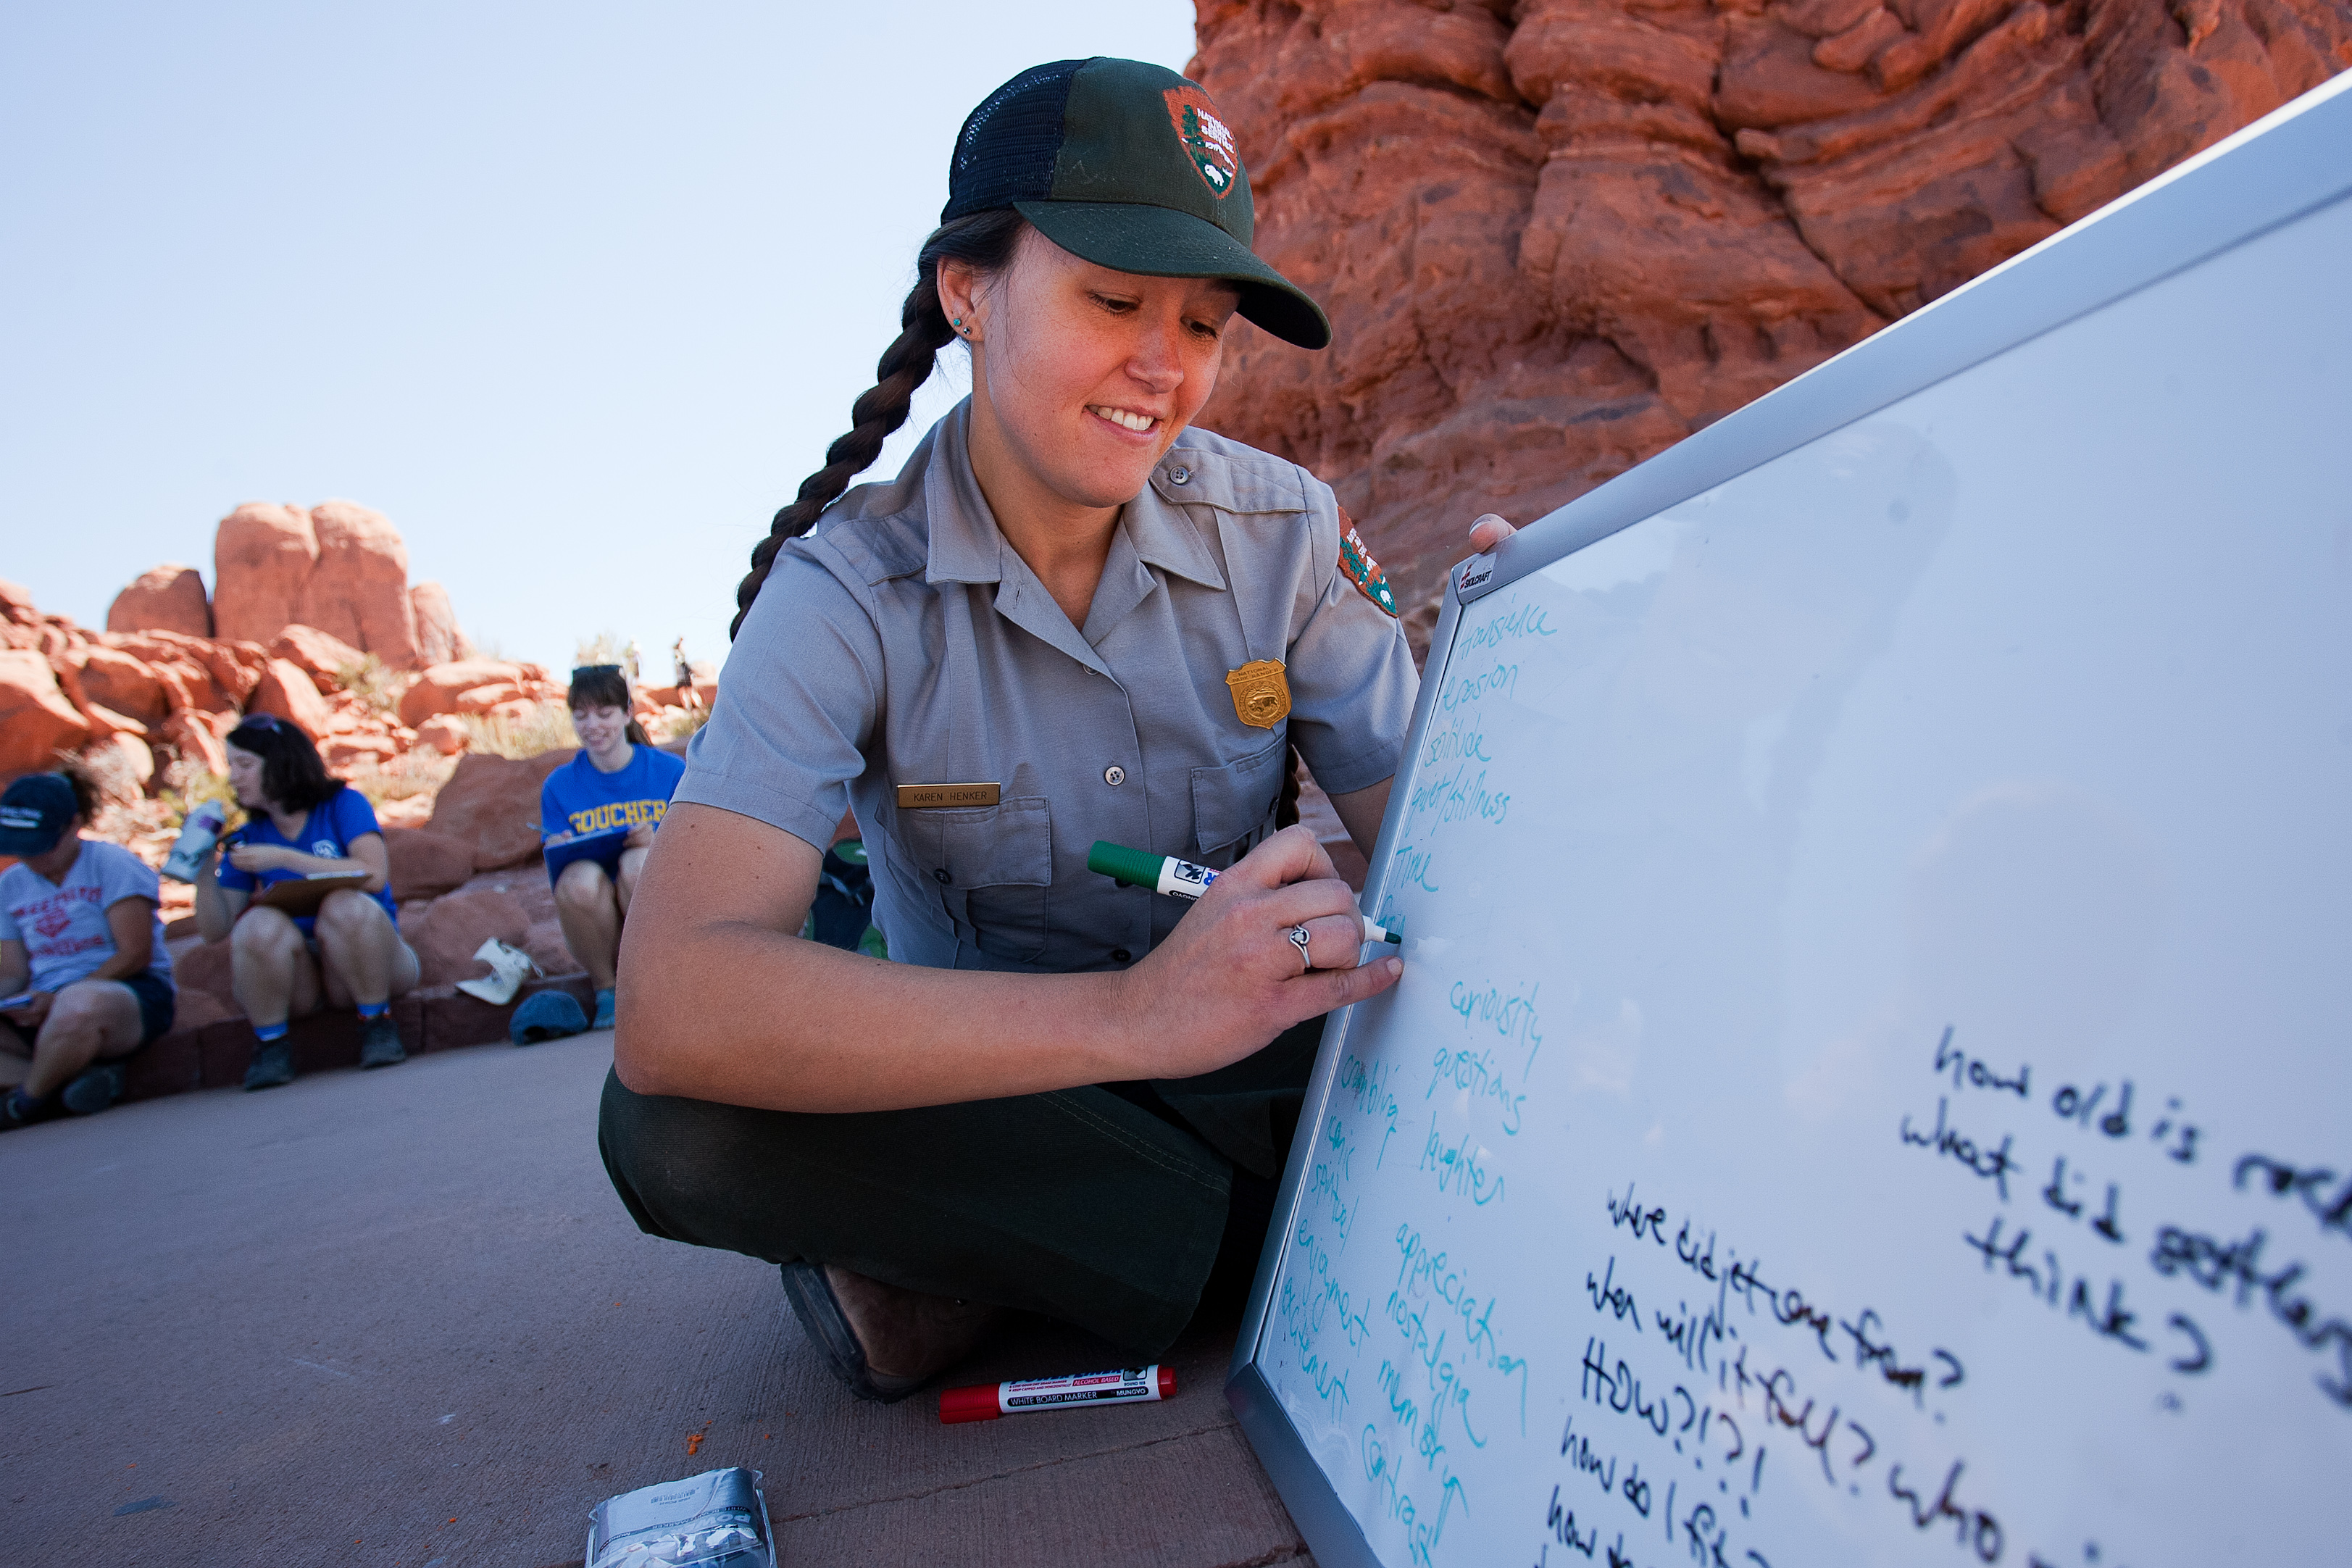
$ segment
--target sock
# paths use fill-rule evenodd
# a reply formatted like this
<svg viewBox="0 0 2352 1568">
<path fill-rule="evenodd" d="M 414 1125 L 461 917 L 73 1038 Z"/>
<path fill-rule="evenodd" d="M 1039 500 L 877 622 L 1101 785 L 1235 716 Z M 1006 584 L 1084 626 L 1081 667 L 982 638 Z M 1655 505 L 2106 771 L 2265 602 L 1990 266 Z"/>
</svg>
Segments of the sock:
<svg viewBox="0 0 2352 1568">
<path fill-rule="evenodd" d="M 254 1031 L 259 1042 L 265 1045 L 273 1043 L 286 1037 L 289 1029 L 288 1024 L 281 1022 L 271 1026 L 255 1026 Z"/>
<path fill-rule="evenodd" d="M 358 1015 L 362 1020 L 368 1021 L 385 1016 L 388 1013 L 389 1005 L 388 1001 L 375 1004 L 357 1004 Z"/>
<path fill-rule="evenodd" d="M 615 991 L 613 987 L 596 991 L 594 999 L 597 1008 L 601 1010 L 614 1005 Z"/>
<path fill-rule="evenodd" d="M 11 1106 L 20 1118 L 26 1117 L 37 1110 L 46 1103 L 45 1100 L 35 1098 L 27 1094 L 20 1085 L 10 1089 L 6 1094 Z"/>
</svg>

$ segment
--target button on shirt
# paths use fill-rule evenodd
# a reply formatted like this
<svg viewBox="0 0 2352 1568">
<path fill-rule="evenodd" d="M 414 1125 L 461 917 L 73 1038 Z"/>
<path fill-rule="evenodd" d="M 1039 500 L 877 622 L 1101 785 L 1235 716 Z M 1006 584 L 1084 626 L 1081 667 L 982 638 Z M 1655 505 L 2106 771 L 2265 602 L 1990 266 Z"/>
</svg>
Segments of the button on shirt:
<svg viewBox="0 0 2352 1568">
<path fill-rule="evenodd" d="M 894 958 L 930 967 L 1063 972 L 1119 967 L 1166 936 L 1187 905 L 1089 872 L 1084 861 L 1097 838 L 1223 867 L 1270 832 L 1289 741 L 1334 795 L 1370 787 L 1394 774 L 1418 682 L 1400 624 L 1365 597 L 1339 568 L 1340 518 L 1330 490 L 1297 466 L 1204 431 L 1182 434 L 1121 514 L 1085 626 L 1076 627 L 996 526 L 966 455 L 967 404 L 932 427 L 895 481 L 851 489 L 806 536 L 784 544 L 730 651 L 710 721 L 695 737 L 677 798 L 747 815 L 823 847 L 847 805 L 858 819 L 877 889 L 876 917 Z M 1258 659 L 1285 663 L 1292 710 L 1271 730 L 1242 722 L 1225 676 Z M 901 808 L 898 785 L 995 783 L 996 805 Z"/>
</svg>

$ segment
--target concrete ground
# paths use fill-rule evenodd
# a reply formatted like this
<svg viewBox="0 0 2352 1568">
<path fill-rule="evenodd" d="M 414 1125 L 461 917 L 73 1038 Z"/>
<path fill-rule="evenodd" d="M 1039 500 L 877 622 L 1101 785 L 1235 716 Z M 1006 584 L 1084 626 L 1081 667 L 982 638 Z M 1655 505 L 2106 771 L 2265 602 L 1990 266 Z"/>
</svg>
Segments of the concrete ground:
<svg viewBox="0 0 2352 1568">
<path fill-rule="evenodd" d="M 14 1562 L 536 1568 L 580 1563 L 588 1509 L 604 1496 L 733 1463 L 761 1468 L 785 1563 L 1312 1565 L 1221 1396 L 1234 1323 L 1196 1329 L 1175 1352 L 1179 1395 L 1164 1404 L 941 1427 L 932 1397 L 883 1408 L 851 1402 L 803 1341 L 771 1267 L 641 1236 L 609 1189 L 593 1146 L 594 1106 L 611 1052 L 602 1034 L 526 1049 L 495 1046 L 425 1057 L 386 1072 L 327 1071 L 263 1095 L 221 1089 L 136 1104 L 0 1137 L 0 1558 Z M 1041 1324 L 990 1349 L 954 1377 L 960 1383 L 1100 1369 L 1121 1358 L 1089 1336 Z"/>
</svg>

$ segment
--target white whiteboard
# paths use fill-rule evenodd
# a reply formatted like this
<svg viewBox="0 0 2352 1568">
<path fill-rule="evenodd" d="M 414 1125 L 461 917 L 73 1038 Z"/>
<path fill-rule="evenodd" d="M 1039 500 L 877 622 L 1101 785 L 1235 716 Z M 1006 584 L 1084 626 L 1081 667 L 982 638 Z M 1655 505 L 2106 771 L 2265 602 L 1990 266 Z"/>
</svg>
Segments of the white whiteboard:
<svg viewBox="0 0 2352 1568">
<path fill-rule="evenodd" d="M 1708 433 L 1722 475 L 1613 532 L 1641 469 L 1458 574 L 1367 896 L 1409 932 L 1403 982 L 1330 1027 L 1229 1394 L 1322 1563 L 2039 1563 L 2055 1567 L 2345 1561 L 2337 1509 L 2352 1468 L 2352 95 L 2324 89 L 2158 192 L 2105 242 L 2145 275 L 2060 312 L 2109 213 L 2022 258 L 1980 299 L 1957 296 Z M 1965 364 L 1887 401 L 1853 390 L 1941 353 Z M 1752 465 L 1722 458 L 1812 418 L 1819 427 Z M 2269 190 L 2277 211 L 2213 215 L 2247 189 Z"/>
</svg>

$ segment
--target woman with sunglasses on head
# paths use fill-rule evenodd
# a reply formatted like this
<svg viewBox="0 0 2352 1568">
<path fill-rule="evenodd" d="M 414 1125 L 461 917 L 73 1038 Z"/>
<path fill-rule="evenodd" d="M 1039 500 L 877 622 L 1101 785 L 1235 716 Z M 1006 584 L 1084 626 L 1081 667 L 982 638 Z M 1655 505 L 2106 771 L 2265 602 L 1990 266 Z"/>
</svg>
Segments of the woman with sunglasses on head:
<svg viewBox="0 0 2352 1568">
<path fill-rule="evenodd" d="M 1313 300 L 1249 252 L 1253 198 L 1231 134 L 1205 91 L 1165 68 L 1100 58 L 1034 68 L 998 89 L 964 122 L 940 227 L 921 247 L 899 333 L 840 438 L 755 552 L 720 692 L 639 885 L 623 952 L 629 980 L 600 1128 L 607 1170 L 643 1229 L 780 1263 L 790 1303 L 834 1373 L 863 1398 L 900 1399 L 966 1352 L 1006 1308 L 1058 1317 L 1149 1358 L 1171 1344 L 1216 1278 L 1244 1287 L 1255 1266 L 1325 1014 L 1393 984 L 1403 967 L 1389 948 L 1366 956 L 1353 895 L 1309 830 L 1278 826 L 1296 748 L 1364 851 L 1372 848 L 1418 684 L 1387 585 L 1326 486 L 1297 465 L 1189 426 L 1213 391 L 1235 315 L 1302 349 L 1324 347 L 1330 329 Z M 845 803 L 861 828 L 891 963 L 796 939 Z M 850 490 L 951 342 L 971 354 L 971 395 L 933 427 L 896 479 Z M 1096 839 L 1226 868 L 1191 906 L 1089 872 Z"/>
<path fill-rule="evenodd" d="M 198 871 L 194 910 L 204 940 L 232 943 L 232 986 L 259 1042 L 243 1083 L 247 1091 L 285 1084 L 294 1079 L 288 1021 L 326 1005 L 355 1007 L 362 1019 L 362 1068 L 389 1067 L 406 1058 L 388 1004 L 418 983 L 418 957 L 400 935 L 389 885 L 389 852 L 371 805 L 362 793 L 330 776 L 312 742 L 294 725 L 267 714 L 251 714 L 225 737 L 230 785 L 248 819 Z M 331 891 L 311 915 L 251 903 L 257 891 L 317 872 L 361 872 L 360 883 Z"/>
<path fill-rule="evenodd" d="M 542 785 L 541 812 L 545 859 L 567 948 L 588 972 L 596 994 L 591 1028 L 613 1027 L 620 939 L 645 858 L 685 767 L 679 758 L 656 749 L 631 713 L 630 688 L 620 665 L 595 665 L 573 670 L 568 694 L 570 714 L 583 750 L 570 763 L 550 773 Z"/>
</svg>

